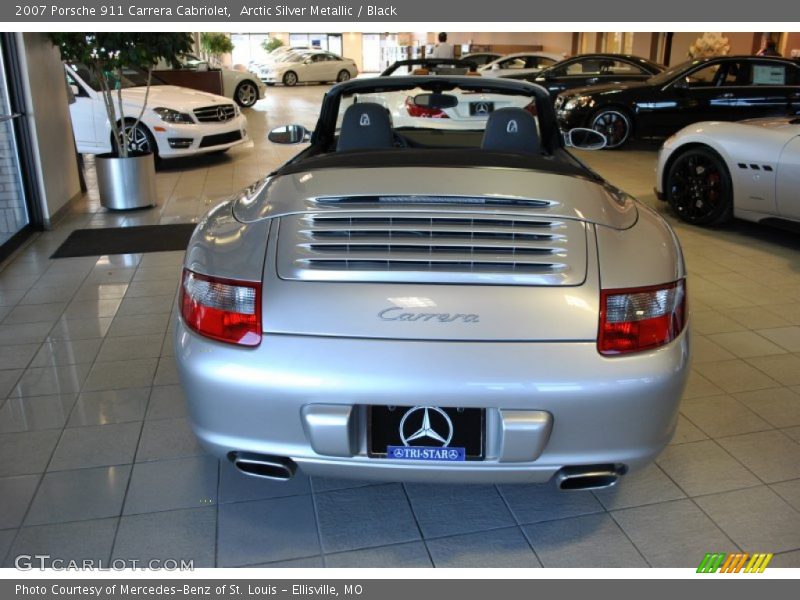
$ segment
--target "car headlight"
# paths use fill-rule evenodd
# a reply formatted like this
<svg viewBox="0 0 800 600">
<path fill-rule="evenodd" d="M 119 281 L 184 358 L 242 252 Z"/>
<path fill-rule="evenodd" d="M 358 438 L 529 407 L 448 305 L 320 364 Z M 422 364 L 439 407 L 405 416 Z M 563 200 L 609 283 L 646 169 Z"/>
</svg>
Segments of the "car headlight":
<svg viewBox="0 0 800 600">
<path fill-rule="evenodd" d="M 157 107 L 152 110 L 164 121 L 170 123 L 176 123 L 193 124 L 194 121 L 191 115 L 168 108 L 162 107 Z"/>
<path fill-rule="evenodd" d="M 577 96 L 568 99 L 563 105 L 564 110 L 573 110 L 578 108 L 582 108 L 593 104 L 593 98 L 589 96 Z"/>
</svg>

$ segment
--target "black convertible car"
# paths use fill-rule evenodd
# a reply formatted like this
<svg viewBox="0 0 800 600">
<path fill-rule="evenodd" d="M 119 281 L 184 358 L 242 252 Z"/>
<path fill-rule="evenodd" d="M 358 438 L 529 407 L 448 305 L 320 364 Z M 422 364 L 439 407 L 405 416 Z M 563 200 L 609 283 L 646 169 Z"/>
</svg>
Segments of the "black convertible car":
<svg viewBox="0 0 800 600">
<path fill-rule="evenodd" d="M 634 135 L 641 137 L 665 137 L 692 123 L 705 120 L 734 121 L 751 118 L 800 114 L 800 60 L 771 57 L 741 56 L 727 56 L 696 59 L 676 66 L 645 81 L 579 88 L 562 93 L 556 98 L 555 107 L 560 127 L 565 130 L 577 127 L 590 127 L 606 135 L 609 149 L 621 147 Z"/>
<path fill-rule="evenodd" d="M 530 81 L 545 87 L 554 98 L 560 93 L 573 88 L 589 86 L 606 85 L 634 81 L 644 81 L 666 70 L 663 66 L 643 58 L 627 54 L 585 54 L 566 59 L 535 74 L 528 75 Z"/>
</svg>

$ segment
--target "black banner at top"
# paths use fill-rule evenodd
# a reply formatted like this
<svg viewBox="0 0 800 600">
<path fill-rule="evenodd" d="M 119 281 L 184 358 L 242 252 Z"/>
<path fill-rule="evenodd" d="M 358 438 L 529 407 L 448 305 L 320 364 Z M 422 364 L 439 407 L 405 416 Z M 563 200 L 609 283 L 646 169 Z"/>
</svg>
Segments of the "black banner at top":
<svg viewBox="0 0 800 600">
<path fill-rule="evenodd" d="M 327 2 L 299 0 L 12 0 L 0 4 L 0 20 L 11 25 L 19 23 L 88 22 L 109 23 L 138 22 L 302 23 L 415 22 L 427 23 L 584 22 L 610 23 L 625 22 L 796 22 L 800 20 L 800 2 L 785 0 L 760 0 L 756 5 L 752 1 L 732 0 L 721 2 L 686 0 L 572 0 L 568 2 L 554 2 L 550 0 L 465 0 L 432 2 L 428 0 L 343 0 Z"/>
</svg>

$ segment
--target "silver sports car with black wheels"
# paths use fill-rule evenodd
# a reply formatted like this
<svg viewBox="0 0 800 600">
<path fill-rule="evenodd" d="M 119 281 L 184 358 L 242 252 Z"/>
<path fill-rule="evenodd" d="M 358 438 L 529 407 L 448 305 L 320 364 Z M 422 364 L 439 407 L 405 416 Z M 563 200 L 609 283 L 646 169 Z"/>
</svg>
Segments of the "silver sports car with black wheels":
<svg viewBox="0 0 800 600">
<path fill-rule="evenodd" d="M 653 211 L 604 181 L 566 150 L 546 89 L 520 81 L 439 75 L 364 79 L 336 85 L 326 94 L 314 133 L 295 125 L 272 131 L 273 142 L 311 143 L 292 160 L 208 213 L 197 226 L 187 251 L 180 290 L 180 318 L 175 330 L 175 353 L 194 431 L 206 448 L 251 475 L 286 480 L 299 468 L 312 475 L 390 480 L 444 482 L 555 482 L 564 490 L 612 486 L 621 475 L 650 463 L 671 439 L 690 361 L 684 263 L 679 245 L 670 227 Z M 506 107 L 489 106 L 489 116 L 468 129 L 447 129 L 435 118 L 394 126 L 385 107 L 364 99 L 392 93 L 428 110 L 444 110 L 471 97 L 508 96 Z M 565 140 L 576 143 L 580 132 L 572 132 Z"/>
</svg>

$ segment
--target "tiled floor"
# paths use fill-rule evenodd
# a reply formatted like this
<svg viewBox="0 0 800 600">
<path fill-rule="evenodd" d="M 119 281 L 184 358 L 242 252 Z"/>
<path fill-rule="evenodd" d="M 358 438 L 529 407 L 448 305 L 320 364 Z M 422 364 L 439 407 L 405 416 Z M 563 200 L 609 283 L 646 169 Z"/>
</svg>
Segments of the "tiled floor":
<svg viewBox="0 0 800 600">
<path fill-rule="evenodd" d="M 558 493 L 548 486 L 450 486 L 382 484 L 307 478 L 302 475 L 285 484 L 248 479 L 203 453 L 189 429 L 172 356 L 170 334 L 181 253 L 50 260 L 48 256 L 74 228 L 189 221 L 295 152 L 294 148 L 270 146 L 265 140 L 267 128 L 290 121 L 313 126 L 322 86 L 293 89 L 270 88 L 269 98 L 247 112 L 253 144 L 219 156 L 170 163 L 158 173 L 159 207 L 139 213 L 109 214 L 100 209 L 94 191 L 53 231 L 39 235 L 0 271 L 0 516 L 0 559 L 9 566 L 17 554 L 47 554 L 61 558 L 192 558 L 197 566 L 283 565 L 292 566 L 696 566 L 706 551 L 776 552 L 773 566 L 800 566 L 800 244 L 794 235 L 740 223 L 717 232 L 675 225 L 686 252 L 694 327 L 694 369 L 682 406 L 678 434 L 656 464 L 604 492 Z M 602 174 L 672 219 L 651 194 L 655 145 L 644 145 L 632 150 L 585 155 Z"/>
</svg>

